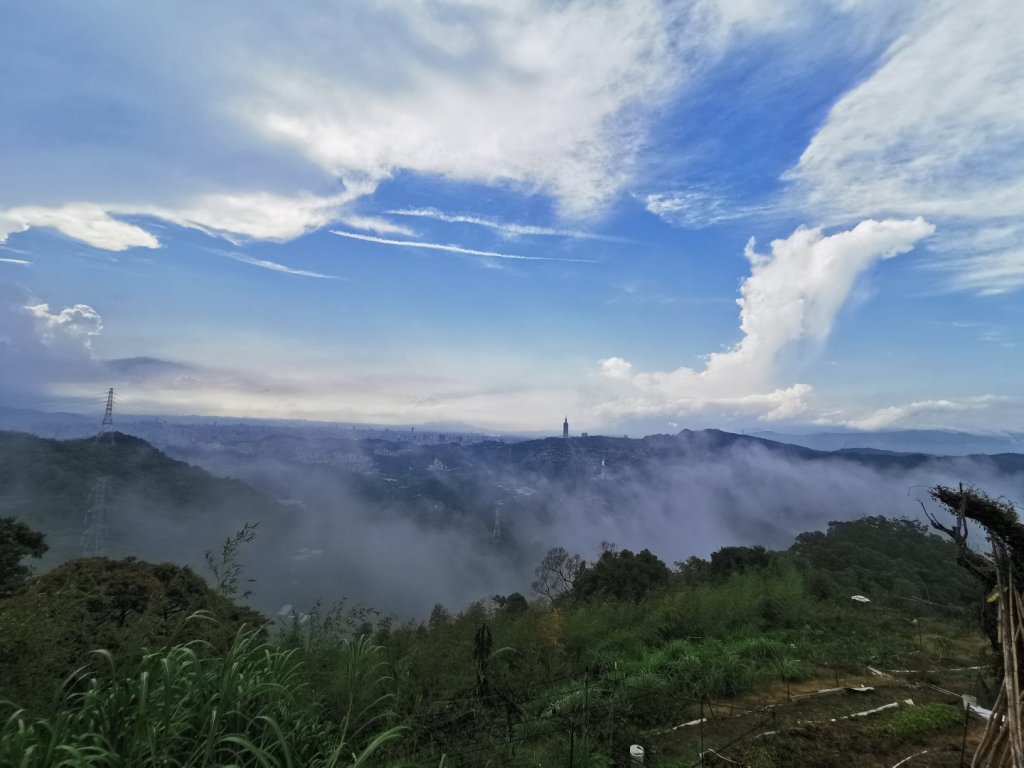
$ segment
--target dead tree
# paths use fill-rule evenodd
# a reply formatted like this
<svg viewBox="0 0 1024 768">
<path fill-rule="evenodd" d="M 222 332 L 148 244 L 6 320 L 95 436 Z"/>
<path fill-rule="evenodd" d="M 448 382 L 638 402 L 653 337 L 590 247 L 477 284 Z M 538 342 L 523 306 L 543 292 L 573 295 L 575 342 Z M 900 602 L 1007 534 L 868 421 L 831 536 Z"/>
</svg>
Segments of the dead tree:
<svg viewBox="0 0 1024 768">
<path fill-rule="evenodd" d="M 925 510 L 933 527 L 949 536 L 957 546 L 959 562 L 986 586 L 989 621 L 986 631 L 993 646 L 1001 655 L 1002 678 L 990 720 L 972 760 L 971 768 L 1018 768 L 1024 764 L 1024 741 L 1021 697 L 1024 648 L 1024 528 L 1013 505 L 1006 501 L 994 499 L 974 489 L 961 486 L 957 489 L 936 485 L 929 494 L 954 516 L 955 525 L 945 526 Z M 968 547 L 968 519 L 982 526 L 991 545 L 991 556 L 987 557 Z M 991 616 L 991 606 L 995 606 L 995 615 Z"/>
<path fill-rule="evenodd" d="M 557 597 L 572 591 L 577 578 L 586 566 L 579 554 L 569 554 L 563 547 L 557 547 L 549 550 L 535 571 L 536 580 L 531 585 L 533 592 L 553 602 Z"/>
</svg>

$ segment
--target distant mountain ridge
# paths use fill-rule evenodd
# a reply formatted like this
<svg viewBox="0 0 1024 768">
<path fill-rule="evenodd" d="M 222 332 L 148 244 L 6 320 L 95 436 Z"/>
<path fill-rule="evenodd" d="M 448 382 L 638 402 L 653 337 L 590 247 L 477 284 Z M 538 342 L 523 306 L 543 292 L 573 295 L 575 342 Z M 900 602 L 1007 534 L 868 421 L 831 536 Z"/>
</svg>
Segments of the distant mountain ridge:
<svg viewBox="0 0 1024 768">
<path fill-rule="evenodd" d="M 341 585 L 345 592 L 383 604 L 419 605 L 416 593 L 460 595 L 528 589 L 531 572 L 548 548 L 559 545 L 591 556 L 604 540 L 638 550 L 648 546 L 668 562 L 733 544 L 787 547 L 797 533 L 864 516 L 918 516 L 921 490 L 935 484 L 972 483 L 1009 500 L 1024 500 L 1024 454 L 944 456 L 861 448 L 827 451 L 721 430 L 691 430 L 639 438 L 596 436 L 500 442 L 412 442 L 405 435 L 356 439 L 346 430 L 255 429 L 231 427 L 214 443 L 187 441 L 157 448 L 138 437 L 117 434 L 114 446 L 98 445 L 93 438 L 62 441 L 0 431 L 0 515 L 16 515 L 46 534 L 53 550 L 49 564 L 81 554 L 86 517 L 101 478 L 109 478 L 106 554 L 186 563 L 206 573 L 203 555 L 247 523 L 260 522 L 258 539 L 245 550 L 262 608 L 276 611 L 283 603 L 306 604 Z"/>
<path fill-rule="evenodd" d="M 1024 432 L 999 434 L 974 434 L 949 430 L 893 430 L 874 432 L 847 431 L 800 434 L 788 434 L 769 431 L 755 432 L 751 435 L 775 441 L 826 451 L 835 451 L 847 449 L 868 449 L 937 455 L 959 456 L 979 454 L 1018 453 L 1024 452 Z"/>
</svg>

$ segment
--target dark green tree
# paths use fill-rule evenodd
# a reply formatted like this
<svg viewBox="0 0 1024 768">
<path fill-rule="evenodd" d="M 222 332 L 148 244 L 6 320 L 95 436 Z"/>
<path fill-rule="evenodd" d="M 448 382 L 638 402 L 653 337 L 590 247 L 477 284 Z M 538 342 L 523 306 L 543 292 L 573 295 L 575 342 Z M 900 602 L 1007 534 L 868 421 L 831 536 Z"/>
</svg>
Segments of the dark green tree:
<svg viewBox="0 0 1024 768">
<path fill-rule="evenodd" d="M 529 604 L 525 596 L 518 592 L 514 592 L 506 596 L 500 595 L 494 595 L 492 599 L 499 614 L 499 615 L 512 618 L 521 614 L 529 609 Z"/>
<path fill-rule="evenodd" d="M 24 523 L 12 517 L 2 517 L 0 521 L 0 597 L 10 595 L 24 584 L 32 569 L 22 563 L 26 557 L 40 558 L 48 549 L 44 534 L 37 532 Z"/>
<path fill-rule="evenodd" d="M 593 565 L 583 570 L 576 579 L 572 592 L 573 596 L 580 599 L 599 598 L 613 598 L 623 600 L 638 600 L 668 584 L 671 572 L 665 563 L 647 549 L 635 554 L 627 549 L 618 551 L 607 549 Z"/>
<path fill-rule="evenodd" d="M 773 560 L 773 553 L 760 545 L 753 546 L 731 546 L 723 547 L 711 554 L 709 572 L 710 577 L 717 580 L 726 580 L 734 574 L 750 570 L 760 570 L 769 566 Z"/>
</svg>

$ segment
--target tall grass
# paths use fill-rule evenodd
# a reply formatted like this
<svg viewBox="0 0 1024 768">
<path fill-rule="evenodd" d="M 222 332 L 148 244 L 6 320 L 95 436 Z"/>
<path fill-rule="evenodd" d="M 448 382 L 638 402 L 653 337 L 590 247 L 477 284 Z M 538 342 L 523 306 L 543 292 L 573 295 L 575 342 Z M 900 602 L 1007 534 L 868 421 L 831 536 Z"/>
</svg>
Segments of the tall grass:
<svg viewBox="0 0 1024 768">
<path fill-rule="evenodd" d="M 196 641 L 146 655 L 132 676 L 120 676 L 109 653 L 96 652 L 103 662 L 100 672 L 80 672 L 66 682 L 56 714 L 44 718 L 19 709 L 10 714 L 0 731 L 0 765 L 22 768 L 59 768 L 88 765 L 103 768 L 236 766 L 240 768 L 324 768 L 364 766 L 383 745 L 397 737 L 399 729 L 389 729 L 359 740 L 359 749 L 352 742 L 346 721 L 332 722 L 324 718 L 320 702 L 302 679 L 296 651 L 278 649 L 265 643 L 256 629 L 242 629 L 223 657 L 213 654 L 209 645 Z M 353 669 L 353 679 L 368 684 L 380 668 L 370 666 L 369 676 Z"/>
</svg>

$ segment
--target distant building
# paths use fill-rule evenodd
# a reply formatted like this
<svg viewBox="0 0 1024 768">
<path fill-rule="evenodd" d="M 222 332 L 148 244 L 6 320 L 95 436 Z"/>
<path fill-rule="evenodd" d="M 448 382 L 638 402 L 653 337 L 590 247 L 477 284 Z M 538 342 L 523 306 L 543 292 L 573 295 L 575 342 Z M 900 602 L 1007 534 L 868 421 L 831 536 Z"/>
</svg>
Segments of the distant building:
<svg viewBox="0 0 1024 768">
<path fill-rule="evenodd" d="M 563 425 L 563 430 L 562 434 L 563 438 L 569 438 L 569 428 L 568 421 L 566 415 Z"/>
</svg>

